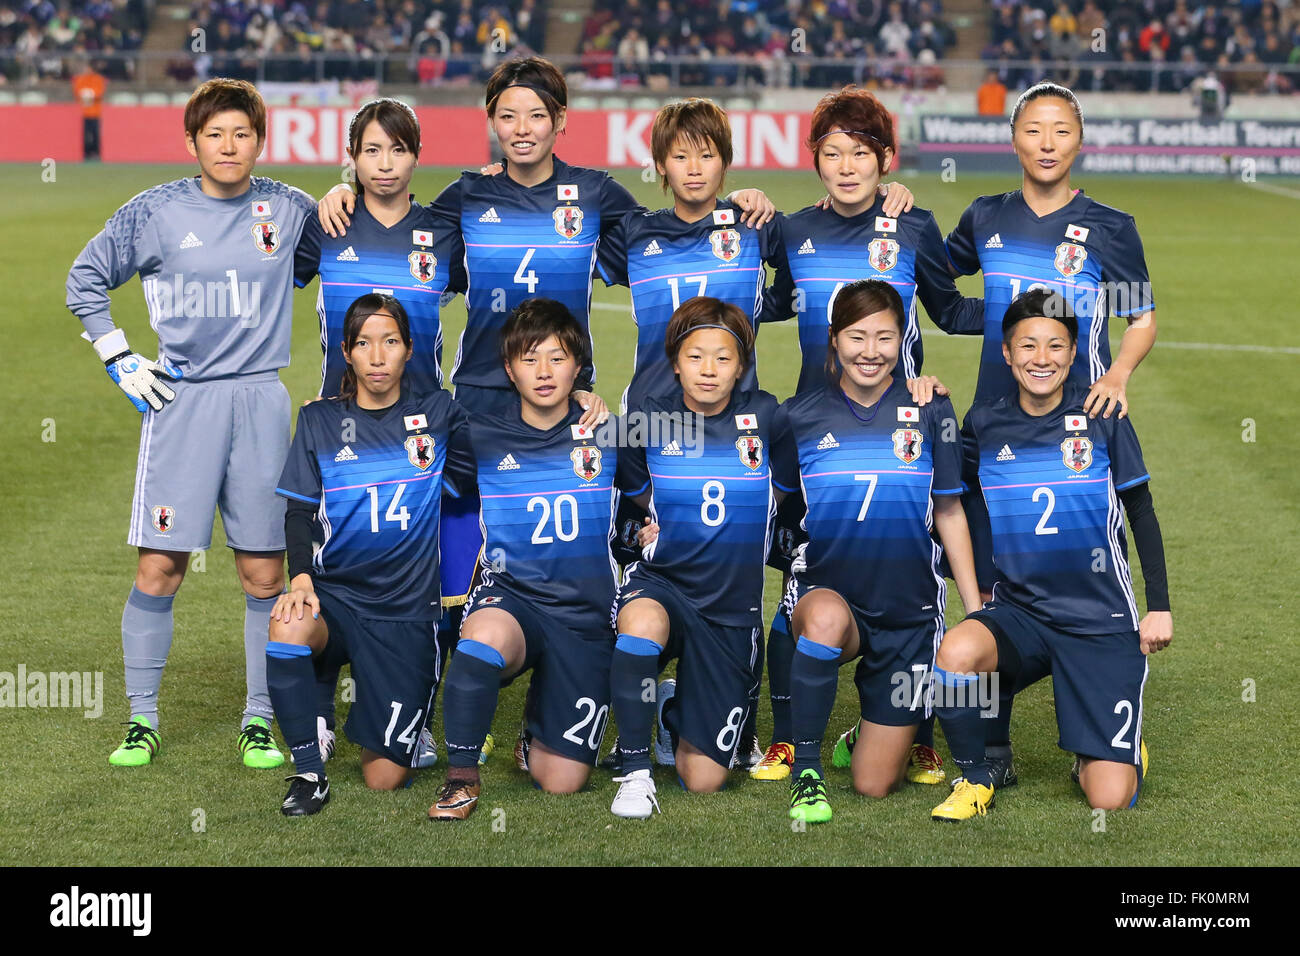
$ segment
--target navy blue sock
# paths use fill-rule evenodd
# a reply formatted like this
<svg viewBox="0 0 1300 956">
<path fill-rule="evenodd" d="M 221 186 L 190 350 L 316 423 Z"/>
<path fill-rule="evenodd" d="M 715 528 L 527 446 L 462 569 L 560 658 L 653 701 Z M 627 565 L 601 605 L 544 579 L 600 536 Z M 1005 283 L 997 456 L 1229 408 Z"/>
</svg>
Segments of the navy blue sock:
<svg viewBox="0 0 1300 956">
<path fill-rule="evenodd" d="M 934 727 L 935 715 L 932 710 L 931 716 L 923 719 L 918 726 L 914 742 L 916 744 L 934 748 Z"/>
<path fill-rule="evenodd" d="M 340 671 L 341 667 L 334 667 L 327 671 L 318 673 L 316 677 L 316 715 L 325 718 L 327 728 L 331 730 L 335 729 L 335 700 Z"/>
<path fill-rule="evenodd" d="M 268 688 L 275 718 L 288 745 L 297 772 L 324 775 L 317 736 L 316 679 L 310 648 L 305 645 L 268 641 L 266 648 L 266 668 Z"/>
<path fill-rule="evenodd" d="M 790 706 L 795 756 L 792 773 L 796 776 L 806 769 L 811 768 L 822 774 L 821 752 L 822 742 L 834 703 L 840 661 L 842 650 L 818 644 L 801 635 L 797 642 L 790 673 Z"/>
<path fill-rule="evenodd" d="M 498 695 L 505 661 L 495 649 L 476 641 L 461 640 L 448 669 L 444 698 L 444 723 L 449 767 L 476 770 L 480 753 L 497 707 Z"/>
<path fill-rule="evenodd" d="M 622 761 L 622 771 L 625 775 L 637 770 L 650 769 L 650 737 L 656 709 L 656 683 L 660 646 L 648 639 L 620 633 L 617 637 L 611 668 L 611 695 L 614 714 L 619 731 L 618 746 Z"/>
<path fill-rule="evenodd" d="M 936 714 L 940 722 L 954 762 L 969 782 L 988 786 L 992 786 L 992 773 L 985 756 L 985 728 L 981 719 L 977 688 L 978 676 L 949 672 L 936 666 L 934 670 L 936 683 Z"/>
<path fill-rule="evenodd" d="M 1007 689 L 1000 689 L 997 715 L 983 720 L 986 747 L 1010 747 L 1010 735 L 1009 730 L 1012 706 L 1014 696 L 1009 690 L 1010 681 L 1002 681 Z"/>
<path fill-rule="evenodd" d="M 771 623 L 767 651 L 767 663 L 770 701 L 773 721 L 771 743 L 790 743 L 793 739 L 790 699 L 791 677 L 791 665 L 795 651 L 795 643 L 789 632 L 787 616 L 779 608 Z"/>
<path fill-rule="evenodd" d="M 749 699 L 748 711 L 741 731 L 737 749 L 738 754 L 749 754 L 750 742 L 757 737 L 757 715 L 761 685 L 765 661 L 765 645 L 760 639 L 757 645 L 757 653 L 753 678 L 753 684 Z"/>
</svg>

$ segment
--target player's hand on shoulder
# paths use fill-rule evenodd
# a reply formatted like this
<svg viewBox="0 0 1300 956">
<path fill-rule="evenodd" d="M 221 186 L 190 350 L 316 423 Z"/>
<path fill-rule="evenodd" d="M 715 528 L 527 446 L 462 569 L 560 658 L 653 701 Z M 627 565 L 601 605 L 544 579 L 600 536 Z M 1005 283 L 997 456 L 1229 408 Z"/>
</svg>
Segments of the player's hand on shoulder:
<svg viewBox="0 0 1300 956">
<path fill-rule="evenodd" d="M 319 618 L 320 607 L 311 576 L 307 574 L 299 574 L 292 580 L 289 592 L 279 595 L 272 611 L 271 619 L 288 622 L 292 620 L 302 620 L 306 612 L 310 612 L 313 619 Z"/>
<path fill-rule="evenodd" d="M 1126 391 L 1128 377 L 1121 372 L 1113 368 L 1093 383 L 1083 404 L 1083 409 L 1091 418 L 1095 418 L 1100 411 L 1103 418 L 1110 418 L 1113 410 L 1118 409 L 1118 419 L 1126 417 L 1128 410 Z"/>
<path fill-rule="evenodd" d="M 162 410 L 163 404 L 175 398 L 175 392 L 164 383 L 162 377 L 178 380 L 184 376 L 182 370 L 165 362 L 159 364 L 129 349 L 123 330 L 115 329 L 92 343 L 113 382 L 123 391 L 138 411 L 143 413 L 151 406 L 155 412 Z"/>
<path fill-rule="evenodd" d="M 887 184 L 881 183 L 878 188 L 881 195 L 886 197 L 881 210 L 889 217 L 896 217 L 902 213 L 910 211 L 914 204 L 914 196 L 909 188 L 898 182 L 892 182 Z"/>
<path fill-rule="evenodd" d="M 644 525 L 637 532 L 637 542 L 639 547 L 643 549 L 656 541 L 660 530 L 659 525 L 647 516 L 644 520 Z"/>
<path fill-rule="evenodd" d="M 936 396 L 946 397 L 950 395 L 950 391 L 936 376 L 928 375 L 923 375 L 906 381 L 907 387 L 914 402 L 919 406 L 925 406 Z"/>
<path fill-rule="evenodd" d="M 1172 615 L 1171 611 L 1149 611 L 1142 619 L 1139 625 L 1140 646 L 1143 653 L 1148 655 L 1164 649 L 1170 645 L 1173 636 Z"/>
<path fill-rule="evenodd" d="M 776 214 L 776 207 L 763 191 L 756 188 L 746 188 L 734 192 L 727 198 L 742 211 L 741 221 L 752 228 L 758 228 L 770 221 Z"/>
<path fill-rule="evenodd" d="M 305 407 L 316 402 L 323 400 L 323 396 L 319 394 L 317 396 L 303 400 L 300 407 Z"/>
<path fill-rule="evenodd" d="M 342 183 L 337 185 L 319 200 L 317 212 L 323 229 L 331 238 L 346 234 L 350 221 L 349 214 L 355 209 L 356 199 L 355 195 L 350 187 Z"/>
<path fill-rule="evenodd" d="M 583 391 L 574 391 L 573 398 L 585 410 L 579 421 L 580 426 L 591 428 L 601 425 L 609 418 L 610 412 L 609 407 L 601 397 L 593 392 Z"/>
<path fill-rule="evenodd" d="M 494 176 L 499 174 L 504 171 L 504 165 L 499 161 L 480 167 L 480 174 L 485 175 Z"/>
</svg>

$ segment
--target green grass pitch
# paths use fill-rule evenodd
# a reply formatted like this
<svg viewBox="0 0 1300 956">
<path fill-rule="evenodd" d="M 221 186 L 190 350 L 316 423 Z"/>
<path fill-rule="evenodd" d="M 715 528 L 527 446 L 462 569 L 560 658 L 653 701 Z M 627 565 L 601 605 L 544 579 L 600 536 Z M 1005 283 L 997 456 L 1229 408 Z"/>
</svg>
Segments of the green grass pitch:
<svg viewBox="0 0 1300 956">
<path fill-rule="evenodd" d="M 187 167 L 60 165 L 52 182 L 33 164 L 0 166 L 4 196 L 5 413 L 0 419 L 3 588 L 0 592 L 0 671 L 96 671 L 104 673 L 104 716 L 87 720 L 75 709 L 0 709 L 0 864 L 307 865 L 374 864 L 920 864 L 1247 865 L 1300 863 L 1296 805 L 1292 801 L 1299 645 L 1290 630 L 1300 569 L 1300 334 L 1294 322 L 1298 192 L 1271 192 L 1220 179 L 1101 179 L 1075 183 L 1138 219 L 1158 303 L 1160 341 L 1131 384 L 1133 418 L 1144 446 L 1168 555 L 1175 622 L 1174 647 L 1153 659 L 1143 714 L 1153 762 L 1140 809 L 1108 814 L 1103 832 L 1067 775 L 1072 758 L 1057 749 L 1050 680 L 1034 686 L 1017 702 L 1013 731 L 1021 781 L 987 818 L 959 827 L 937 827 L 927 818 L 942 789 L 912 785 L 884 802 L 855 796 L 846 771 L 828 771 L 834 823 L 796 833 L 786 816 L 787 786 L 740 778 L 719 796 L 686 795 L 669 772 L 657 773 L 663 815 L 646 822 L 618 821 L 607 812 L 615 786 L 598 770 L 588 791 L 568 798 L 542 795 L 512 765 L 509 754 L 522 709 L 524 680 L 503 692 L 494 728 L 499 750 L 487 769 L 481 810 L 464 826 L 433 826 L 424 816 L 442 772 L 435 768 L 402 793 L 368 793 L 360 779 L 358 749 L 345 741 L 330 768 L 335 800 L 319 818 L 291 821 L 280 816 L 281 773 L 243 769 L 234 746 L 243 694 L 242 599 L 219 529 L 202 571 L 192 570 L 176 604 L 176 637 L 161 696 L 165 751 L 152 767 L 125 771 L 106 764 L 126 718 L 118 622 L 135 563 L 125 539 L 137 448 L 138 416 L 102 372 L 63 301 L 66 272 L 76 253 L 114 210 L 141 189 L 191 172 Z M 633 333 L 625 292 L 597 287 L 592 318 L 601 393 L 614 407 L 631 370 Z M 973 197 L 1014 187 L 1005 178 L 916 176 L 905 179 L 946 232 Z M 294 363 L 282 375 L 295 401 L 315 394 L 319 365 L 314 286 L 295 300 Z M 978 342 L 929 334 L 925 369 L 942 377 L 963 412 L 974 386 Z M 798 372 L 795 328 L 765 326 L 758 351 L 763 384 L 780 398 L 790 395 Z M 761 186 L 786 210 L 795 210 L 821 194 L 812 173 L 734 173 L 731 183 Z M 116 317 L 138 349 L 153 349 L 138 281 L 114 294 Z M 320 195 L 335 178 L 332 169 L 259 169 Z M 856 695 L 845 668 L 827 743 L 856 717 Z M 414 181 L 421 199 L 432 199 L 452 171 L 422 168 Z M 643 202 L 663 206 L 660 191 L 632 171 L 617 174 Z M 459 298 L 445 313 L 448 368 L 465 314 Z M 1281 347 L 1275 351 L 1210 348 L 1206 344 Z M 767 607 L 776 601 L 779 578 L 769 571 Z M 764 694 L 759 731 L 765 744 L 770 718 Z M 979 278 L 962 281 L 964 292 L 979 295 Z"/>
</svg>

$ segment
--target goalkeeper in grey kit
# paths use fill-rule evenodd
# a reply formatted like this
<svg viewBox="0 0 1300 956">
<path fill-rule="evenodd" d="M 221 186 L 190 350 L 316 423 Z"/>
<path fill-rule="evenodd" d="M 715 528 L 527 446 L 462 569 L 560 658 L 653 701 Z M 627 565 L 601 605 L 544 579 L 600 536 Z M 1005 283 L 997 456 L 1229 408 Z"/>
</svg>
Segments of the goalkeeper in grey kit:
<svg viewBox="0 0 1300 956">
<path fill-rule="evenodd" d="M 143 415 L 128 543 L 140 549 L 136 574 L 122 617 L 122 644 L 131 717 L 125 739 L 108 760 L 117 767 L 149 764 L 160 750 L 158 693 L 173 634 L 172 603 L 187 570 L 190 552 L 210 547 L 214 512 L 219 507 L 245 598 L 246 701 L 237 745 L 245 766 L 271 769 L 284 763 L 271 734 L 272 711 L 266 682 L 265 653 L 272 607 L 283 588 L 284 502 L 274 492 L 290 443 L 290 400 L 277 372 L 289 363 L 294 251 L 303 225 L 316 203 L 303 191 L 251 173 L 265 140 L 266 108 L 252 84 L 217 78 L 198 87 L 184 110 L 186 145 L 199 164 L 199 175 L 147 189 L 118 210 L 76 258 L 67 280 L 67 306 L 77 315 L 110 377 Z M 109 313 L 108 292 L 140 274 L 150 323 L 159 338 L 156 362 L 133 350 Z"/>
</svg>

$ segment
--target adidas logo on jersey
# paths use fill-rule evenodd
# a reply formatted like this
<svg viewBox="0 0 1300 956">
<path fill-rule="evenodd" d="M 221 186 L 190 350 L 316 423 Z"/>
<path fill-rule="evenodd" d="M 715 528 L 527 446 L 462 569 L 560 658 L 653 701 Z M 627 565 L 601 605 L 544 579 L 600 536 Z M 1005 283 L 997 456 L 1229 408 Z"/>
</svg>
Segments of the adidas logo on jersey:
<svg viewBox="0 0 1300 956">
<path fill-rule="evenodd" d="M 1007 444 L 1004 444 L 996 456 L 996 461 L 1001 462 L 1011 461 L 1015 460 L 1015 456 Z"/>
<path fill-rule="evenodd" d="M 490 207 L 487 211 L 480 216 L 478 221 L 484 223 L 500 223 L 501 221 L 494 207 Z"/>
<path fill-rule="evenodd" d="M 652 239 L 652 241 L 644 248 L 643 256 L 648 256 L 661 254 L 662 250 L 657 241 Z"/>
<path fill-rule="evenodd" d="M 358 456 L 350 449 L 350 446 L 345 445 L 338 453 L 335 457 L 334 462 L 353 461 L 358 460 Z"/>
<path fill-rule="evenodd" d="M 336 261 L 359 261 L 359 258 L 355 252 L 354 248 L 350 245 L 336 256 Z"/>
<path fill-rule="evenodd" d="M 797 251 L 797 255 L 815 254 L 815 248 L 814 248 L 810 238 L 806 238 Z"/>
<path fill-rule="evenodd" d="M 1000 234 L 995 234 L 986 241 L 984 248 L 987 249 L 999 249 L 1003 247 L 1003 244 L 1000 238 Z"/>
<path fill-rule="evenodd" d="M 673 440 L 666 446 L 662 449 L 661 454 L 667 456 L 680 456 L 684 454 L 677 440 Z"/>
<path fill-rule="evenodd" d="M 203 242 L 197 238 L 195 234 L 191 231 L 184 237 L 179 246 L 180 249 L 186 249 L 203 246 Z"/>
<path fill-rule="evenodd" d="M 822 450 L 836 448 L 840 446 L 838 441 L 834 437 L 832 433 L 828 432 L 819 442 L 817 446 L 817 450 Z"/>
<path fill-rule="evenodd" d="M 508 453 L 500 462 L 497 467 L 498 471 L 517 470 L 521 467 L 514 458 L 512 453 Z"/>
</svg>

